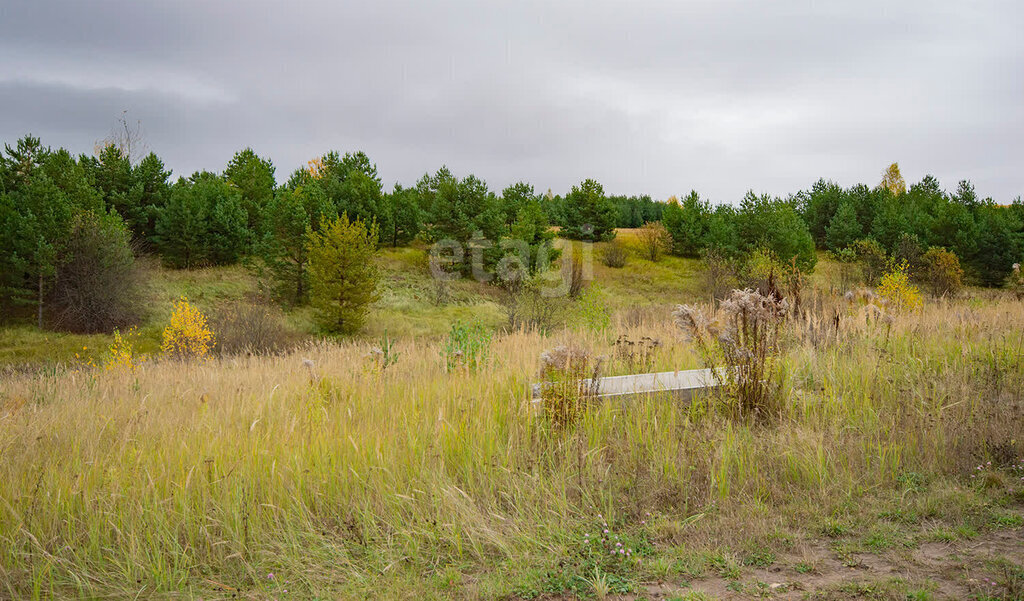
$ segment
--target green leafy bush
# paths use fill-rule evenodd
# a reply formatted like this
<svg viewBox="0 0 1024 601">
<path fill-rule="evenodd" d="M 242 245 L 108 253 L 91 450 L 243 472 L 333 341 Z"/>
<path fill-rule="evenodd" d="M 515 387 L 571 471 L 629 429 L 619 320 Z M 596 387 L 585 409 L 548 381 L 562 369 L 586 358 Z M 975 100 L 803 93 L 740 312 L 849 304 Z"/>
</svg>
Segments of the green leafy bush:
<svg viewBox="0 0 1024 601">
<path fill-rule="evenodd" d="M 647 259 L 653 262 L 657 262 L 661 258 L 663 254 L 671 249 L 672 245 L 672 238 L 663 224 L 659 222 L 647 222 L 638 231 L 638 237 L 643 255 Z"/>
<path fill-rule="evenodd" d="M 607 244 L 602 250 L 601 256 L 602 262 L 605 266 L 612 268 L 621 268 L 625 266 L 627 261 L 627 251 L 622 245 L 617 242 L 613 241 Z"/>
<path fill-rule="evenodd" d="M 460 321 L 456 321 L 452 325 L 442 348 L 442 355 L 445 361 L 445 369 L 450 372 L 460 369 L 475 371 L 485 363 L 489 355 L 492 334 L 482 323 L 466 324 Z"/>
<path fill-rule="evenodd" d="M 925 279 L 933 296 L 937 297 L 945 295 L 955 295 L 963 287 L 963 270 L 957 255 L 941 247 L 932 247 L 922 256 L 921 261 L 925 268 L 926 275 Z"/>
<path fill-rule="evenodd" d="M 885 272 L 888 262 L 888 257 L 885 251 L 879 243 L 872 239 L 863 239 L 856 242 L 853 247 L 858 262 L 861 266 L 864 280 L 867 285 L 874 286 Z"/>
<path fill-rule="evenodd" d="M 135 264 L 130 232 L 121 218 L 115 214 L 98 214 L 87 210 L 74 216 L 58 265 L 51 297 L 55 323 L 59 328 L 80 333 L 108 332 L 134 324 L 139 320 L 139 293 L 140 273 Z"/>
<path fill-rule="evenodd" d="M 611 314 L 607 307 L 602 301 L 599 289 L 595 286 L 591 286 L 581 293 L 574 306 L 573 324 L 579 327 L 594 332 L 603 333 L 611 327 Z"/>
</svg>

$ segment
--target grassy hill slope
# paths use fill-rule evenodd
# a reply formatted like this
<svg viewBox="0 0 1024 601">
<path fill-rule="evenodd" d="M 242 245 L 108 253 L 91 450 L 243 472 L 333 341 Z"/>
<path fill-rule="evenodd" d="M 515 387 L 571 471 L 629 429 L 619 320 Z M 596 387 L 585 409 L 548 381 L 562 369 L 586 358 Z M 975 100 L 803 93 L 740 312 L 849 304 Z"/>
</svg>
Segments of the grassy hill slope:
<svg viewBox="0 0 1024 601">
<path fill-rule="evenodd" d="M 421 247 L 383 248 L 378 258 L 382 273 L 379 300 L 372 307 L 362 338 L 397 337 L 434 337 L 445 333 L 454 321 L 479 322 L 496 331 L 507 323 L 500 305 L 500 291 L 493 286 L 467 279 L 450 282 L 444 302 L 438 302 L 436 284 L 429 274 L 427 249 Z M 143 258 L 147 275 L 144 293 L 145 319 L 139 326 L 137 349 L 142 352 L 158 351 L 161 332 L 171 312 L 172 302 L 184 296 L 209 315 L 227 303 L 253 301 L 258 295 L 258 282 L 249 270 L 241 265 L 190 270 L 166 269 L 153 259 Z M 699 261 L 668 256 L 656 263 L 640 258 L 632 230 L 621 230 L 619 240 L 630 252 L 626 266 L 620 269 L 607 268 L 599 261 L 604 244 L 594 245 L 593 299 L 613 313 L 636 307 L 663 307 L 700 298 Z M 79 335 L 39 330 L 28 324 L 0 328 L 0 365 L 15 366 L 99 361 L 112 341 L 111 335 Z M 286 311 L 286 326 L 301 337 L 318 336 L 311 309 L 303 307 Z M 559 239 L 559 244 L 564 248 L 568 241 Z"/>
</svg>

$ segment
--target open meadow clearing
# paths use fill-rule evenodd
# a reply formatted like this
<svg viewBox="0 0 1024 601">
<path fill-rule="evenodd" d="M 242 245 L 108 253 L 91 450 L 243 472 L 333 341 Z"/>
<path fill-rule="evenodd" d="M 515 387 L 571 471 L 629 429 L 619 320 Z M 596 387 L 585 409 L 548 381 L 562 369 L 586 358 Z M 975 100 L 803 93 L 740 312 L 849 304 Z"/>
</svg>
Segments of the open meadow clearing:
<svg viewBox="0 0 1024 601">
<path fill-rule="evenodd" d="M 0 596 L 14 598 L 85 597 L 526 599 L 530 598 L 717 599 L 750 598 L 1019 599 L 1024 586 L 1024 399 L 1024 303 L 1007 293 L 977 290 L 898 313 L 829 291 L 825 262 L 803 293 L 805 312 L 785 318 L 780 331 L 780 402 L 769 420 L 737 417 L 726 394 L 708 394 L 684 403 L 663 395 L 584 403 L 568 425 L 528 401 L 545 351 L 564 346 L 583 350 L 607 375 L 704 367 L 698 346 L 673 322 L 671 296 L 658 288 L 657 269 L 637 295 L 655 298 L 639 308 L 605 308 L 606 319 L 587 319 L 543 333 L 524 329 L 481 333 L 475 343 L 454 348 L 451 334 L 397 337 L 383 359 L 377 336 L 342 342 L 308 342 L 281 354 L 221 356 L 191 362 L 154 358 L 95 368 L 73 363 L 6 375 L 0 396 Z M 700 302 L 692 270 L 659 266 L 678 280 L 679 301 Z M 637 286 L 629 272 L 604 270 L 594 277 L 599 290 Z M 646 338 L 658 341 L 640 356 L 623 348 Z M 494 306 L 482 298 L 465 306 Z"/>
<path fill-rule="evenodd" d="M 601 108 L 596 125 L 555 118 L 538 143 L 515 132 L 543 116 L 475 120 L 455 102 L 473 132 L 440 155 L 433 144 L 447 132 L 435 92 L 382 86 L 378 118 L 360 118 L 346 101 L 315 113 L 315 132 L 274 132 L 259 145 L 223 154 L 250 133 L 209 137 L 255 117 L 227 95 L 176 117 L 181 97 L 156 112 L 162 144 L 206 114 L 220 124 L 164 158 L 148 148 L 141 124 L 121 113 L 109 135 L 83 150 L 78 128 L 68 150 L 26 133 L 0 149 L 0 599 L 103 599 L 701 601 L 727 600 L 1024 601 L 1024 215 L 1016 137 L 995 145 L 999 157 L 982 157 L 973 129 L 936 156 L 938 126 L 923 128 L 928 148 L 910 154 L 902 134 L 922 114 L 917 92 L 885 95 L 866 85 L 871 101 L 913 98 L 907 114 L 870 109 L 848 145 L 804 139 L 831 130 L 844 111 L 823 99 L 824 126 L 803 125 L 813 108 L 786 102 L 784 107 L 734 105 L 735 94 L 715 95 L 708 110 L 681 102 L 694 92 L 656 94 L 671 110 L 634 98 L 636 81 L 602 94 L 603 74 L 581 72 L 570 59 L 571 73 L 550 77 L 593 98 L 624 98 L 630 106 L 628 127 Z M 273 88 L 317 97 L 312 80 L 367 94 L 362 75 L 336 78 L 333 64 L 308 81 Z M 533 89 L 519 80 L 496 95 L 470 93 L 459 99 L 512 109 L 521 105 L 506 92 Z M 781 128 L 720 154 L 709 140 L 728 140 L 755 126 Z M 588 159 L 576 151 L 605 144 L 609 129 L 621 132 L 611 151 Z M 863 132 L 881 132 L 879 147 L 854 158 Z M 174 81 L 175 95 L 192 81 L 157 69 L 145 81 Z M 363 143 L 387 159 L 380 167 L 364 151 L 315 146 Z M 261 49 L 289 46 L 288 39 L 275 31 L 259 39 Z M 416 33 L 444 20 L 432 13 L 408 21 Z M 39 2 L 0 12 L 0 30 Z M 397 113 L 411 97 L 426 113 L 403 121 Z M 909 183 L 887 153 L 908 152 Z M 391 144 L 364 132 L 406 128 Z M 920 167 L 926 159 L 941 168 L 949 189 Z M 136 3 L 112 23 L 148 12 L 150 3 Z M 223 13 L 241 17 L 260 10 L 235 2 Z M 1022 128 L 994 120 L 983 125 L 1002 134 Z M 338 55 L 333 47 L 309 53 L 313 62 Z M 388 56 L 411 49 L 386 36 Z M 693 154 L 660 150 L 690 140 Z M 109 84 L 114 95 L 150 86 Z M 268 69 L 250 79 L 267 85 L 277 76 Z M 584 117 L 559 99 L 558 115 Z M 430 143 L 410 143 L 411 130 L 428 135 Z M 968 175 L 1001 198 L 983 196 Z M 0 97 L 14 85 L 0 73 Z M 339 107 L 347 126 L 331 130 Z M 810 178 L 817 168 L 840 179 Z"/>
</svg>

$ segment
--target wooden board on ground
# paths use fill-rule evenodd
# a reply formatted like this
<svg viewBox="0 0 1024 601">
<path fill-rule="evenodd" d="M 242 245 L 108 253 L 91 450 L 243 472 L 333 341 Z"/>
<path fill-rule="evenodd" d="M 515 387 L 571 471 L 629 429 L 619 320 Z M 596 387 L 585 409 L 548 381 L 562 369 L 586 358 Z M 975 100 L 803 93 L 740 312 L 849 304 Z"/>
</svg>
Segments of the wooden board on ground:
<svg viewBox="0 0 1024 601">
<path fill-rule="evenodd" d="M 617 376 L 601 378 L 598 384 L 597 398 L 623 398 L 654 393 L 669 393 L 675 398 L 682 400 L 690 400 L 696 394 L 716 387 L 715 379 L 710 369 L 698 369 L 679 371 Z M 541 384 L 534 384 L 532 388 L 532 402 L 541 402 Z M 584 381 L 584 386 L 589 387 L 590 379 Z"/>
</svg>

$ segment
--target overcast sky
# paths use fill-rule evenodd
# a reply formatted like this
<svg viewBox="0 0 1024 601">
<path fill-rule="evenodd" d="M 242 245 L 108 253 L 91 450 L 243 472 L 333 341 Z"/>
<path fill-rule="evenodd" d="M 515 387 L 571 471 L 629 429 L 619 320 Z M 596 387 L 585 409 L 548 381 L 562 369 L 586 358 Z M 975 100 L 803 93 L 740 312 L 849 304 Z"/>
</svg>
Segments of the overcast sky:
<svg viewBox="0 0 1024 601">
<path fill-rule="evenodd" d="M 979 193 L 1005 203 L 1024 192 L 1024 8 L 1018 0 L 882 2 L 574 1 L 553 0 L 406 2 L 275 1 L 1 0 L 0 5 L 0 139 L 8 143 L 30 131 L 48 144 L 86 153 L 107 134 L 123 110 L 142 124 L 147 144 L 180 176 L 202 168 L 221 171 L 234 152 L 248 145 L 274 161 L 280 181 L 304 162 L 331 149 L 367 151 L 389 188 L 395 181 L 407 184 L 446 163 L 458 176 L 474 172 L 496 190 L 520 179 L 559 193 L 587 176 L 600 180 L 609 193 L 669 195 L 696 189 L 714 202 L 737 202 L 747 189 L 785 196 L 824 176 L 845 185 L 878 182 L 886 165 L 898 160 L 908 184 L 931 172 L 951 191 L 959 179 L 973 179 Z"/>
</svg>

